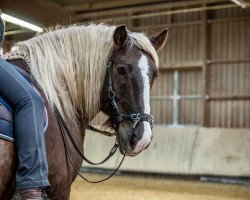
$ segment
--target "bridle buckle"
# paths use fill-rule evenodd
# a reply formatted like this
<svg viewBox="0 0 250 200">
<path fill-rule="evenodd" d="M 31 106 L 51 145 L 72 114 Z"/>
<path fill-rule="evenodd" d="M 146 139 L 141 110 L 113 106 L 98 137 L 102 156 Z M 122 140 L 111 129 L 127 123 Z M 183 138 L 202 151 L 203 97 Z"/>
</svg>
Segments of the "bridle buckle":
<svg viewBox="0 0 250 200">
<path fill-rule="evenodd" d="M 151 129 L 153 126 L 153 116 L 149 114 L 134 113 L 130 114 L 121 114 L 115 98 L 116 95 L 114 90 L 113 89 L 112 70 L 112 63 L 111 60 L 108 64 L 107 68 L 108 78 L 108 94 L 112 111 L 116 114 L 116 118 L 118 122 L 122 122 L 124 120 L 129 120 L 134 122 L 133 128 L 135 128 L 140 121 L 146 121 L 150 123 Z"/>
<path fill-rule="evenodd" d="M 119 121 L 119 122 L 123 121 L 124 118 L 122 114 L 119 114 L 117 117 L 117 121 Z"/>
<path fill-rule="evenodd" d="M 141 120 L 140 119 L 141 114 L 139 113 L 134 113 L 130 115 L 130 117 L 133 122 L 137 122 Z"/>
</svg>

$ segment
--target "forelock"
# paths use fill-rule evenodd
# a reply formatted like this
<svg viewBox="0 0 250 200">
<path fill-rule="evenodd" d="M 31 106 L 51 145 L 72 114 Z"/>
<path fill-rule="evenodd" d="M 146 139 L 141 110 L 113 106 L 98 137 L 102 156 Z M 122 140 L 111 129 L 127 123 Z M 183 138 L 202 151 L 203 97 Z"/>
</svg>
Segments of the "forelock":
<svg viewBox="0 0 250 200">
<path fill-rule="evenodd" d="M 159 63 L 159 61 L 157 53 L 155 49 L 152 44 L 148 38 L 145 34 L 141 33 L 130 32 L 128 35 L 130 38 L 133 44 L 135 44 L 138 48 L 143 50 L 144 51 L 149 53 L 153 60 L 156 66 L 158 67 Z"/>
</svg>

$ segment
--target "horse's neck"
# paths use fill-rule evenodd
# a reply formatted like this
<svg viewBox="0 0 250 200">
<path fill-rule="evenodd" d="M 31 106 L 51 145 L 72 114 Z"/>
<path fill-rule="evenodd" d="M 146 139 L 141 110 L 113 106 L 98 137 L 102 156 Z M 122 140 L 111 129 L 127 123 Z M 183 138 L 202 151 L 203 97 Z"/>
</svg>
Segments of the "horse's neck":
<svg viewBox="0 0 250 200">
<path fill-rule="evenodd" d="M 80 170 L 83 161 L 81 157 L 77 153 L 69 138 L 66 134 L 64 129 L 66 137 L 67 153 L 64 145 L 60 129 L 59 128 L 57 120 L 55 116 L 51 107 L 50 107 L 46 101 L 46 106 L 48 110 L 49 124 L 47 132 L 45 135 L 46 141 L 47 156 L 49 168 L 50 180 L 51 188 L 55 188 L 51 192 L 51 199 L 69 199 L 65 197 L 69 195 L 70 188 L 77 175 L 74 170 L 67 156 L 68 152 L 77 170 Z M 79 148 L 82 152 L 83 150 L 84 133 L 83 132 L 86 127 L 78 126 L 66 119 L 66 123 L 76 144 Z"/>
</svg>

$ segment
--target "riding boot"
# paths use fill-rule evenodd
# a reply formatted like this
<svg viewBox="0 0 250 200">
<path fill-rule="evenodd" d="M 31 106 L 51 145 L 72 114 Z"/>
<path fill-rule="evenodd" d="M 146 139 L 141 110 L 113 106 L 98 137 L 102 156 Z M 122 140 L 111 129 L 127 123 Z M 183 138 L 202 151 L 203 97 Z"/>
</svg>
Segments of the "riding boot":
<svg viewBox="0 0 250 200">
<path fill-rule="evenodd" d="M 44 188 L 35 188 L 33 189 L 24 189 L 16 190 L 12 199 L 13 200 L 49 200 L 47 196 L 46 192 Z"/>
</svg>

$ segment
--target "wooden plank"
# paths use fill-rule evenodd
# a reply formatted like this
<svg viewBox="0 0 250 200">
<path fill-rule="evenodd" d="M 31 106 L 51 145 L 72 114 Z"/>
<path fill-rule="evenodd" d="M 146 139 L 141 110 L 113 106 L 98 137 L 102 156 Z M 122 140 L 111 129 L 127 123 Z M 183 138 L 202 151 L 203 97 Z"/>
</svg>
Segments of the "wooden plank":
<svg viewBox="0 0 250 200">
<path fill-rule="evenodd" d="M 249 16 L 246 16 L 242 17 L 228 17 L 224 18 L 210 19 L 207 20 L 207 23 L 211 24 L 218 23 L 226 22 L 231 21 L 229 22 L 237 21 L 235 22 L 239 21 L 243 21 L 247 20 L 246 21 L 250 20 L 250 17 Z"/>
<path fill-rule="evenodd" d="M 166 68 L 174 68 L 178 69 L 183 68 L 201 68 L 202 66 L 202 61 L 195 61 L 187 62 L 183 61 L 183 62 L 167 63 L 167 66 L 160 67 L 159 69 L 162 70 Z M 179 55 L 182 56 L 184 55 Z M 178 56 L 177 58 L 179 58 Z"/>
<path fill-rule="evenodd" d="M 214 95 L 210 96 L 207 96 L 206 100 L 209 101 L 214 101 L 229 100 L 250 100 L 250 95 Z"/>
<path fill-rule="evenodd" d="M 185 22 L 172 23 L 162 24 L 154 24 L 146 26 L 142 24 L 143 25 L 138 26 L 134 26 L 133 29 L 135 31 L 142 31 L 150 29 L 154 29 L 155 31 L 162 30 L 162 29 L 167 27 L 168 28 L 184 26 L 188 26 L 199 25 L 201 24 L 201 21 L 199 20 L 195 21 Z"/>
<path fill-rule="evenodd" d="M 20 34 L 34 32 L 28 29 L 22 29 L 20 30 L 7 31 L 3 34 L 6 36 Z"/>
<path fill-rule="evenodd" d="M 250 139 L 250 133 L 249 129 L 221 129 L 215 128 L 209 129 L 201 128 L 197 137 L 196 144 L 193 155 L 192 160 L 192 165 L 190 169 L 190 173 L 201 174 L 205 173 L 212 175 L 221 174 L 219 175 L 240 176 L 250 176 L 250 167 L 249 153 L 250 149 L 248 144 Z"/>
<path fill-rule="evenodd" d="M 114 0 L 110 0 L 108 1 L 90 2 L 83 3 L 70 5 L 69 6 L 65 6 L 65 9 L 76 12 L 82 11 L 81 12 L 85 11 L 100 10 L 108 9 L 113 8 L 122 7 L 137 6 L 151 3 L 164 2 L 161 0 L 132 0 L 120 1 Z"/>
<path fill-rule="evenodd" d="M 120 170 L 147 172 L 174 174 L 204 175 L 214 175 L 235 176 L 250 177 L 250 161 L 249 156 L 250 148 L 249 144 L 250 138 L 250 129 L 236 129 L 214 128 L 182 127 L 177 128 L 166 126 L 156 126 L 153 130 L 154 138 L 151 144 L 147 150 L 134 158 L 127 157 Z M 107 137 L 87 131 L 86 130 L 85 152 L 87 157 L 91 157 L 95 161 L 101 160 L 109 151 L 114 142 L 114 138 Z M 109 169 L 115 169 L 121 158 L 121 156 L 118 152 L 108 163 L 98 167 Z M 93 153 L 93 144 L 97 147 Z M 93 167 L 85 163 L 84 166 Z"/>
<path fill-rule="evenodd" d="M 30 22 L 32 23 L 32 22 L 44 24 L 51 24 L 61 22 L 66 20 L 70 21 L 69 15 L 73 16 L 75 15 L 71 13 L 59 5 L 50 0 L 44 0 L 32 1 L 32 3 L 28 0 L 21 0 L 23 1 L 15 0 L 10 0 L 6 5 L 5 3 L 3 7 L 1 7 L 2 11 L 14 16 Z"/>
<path fill-rule="evenodd" d="M 168 9 L 181 6 L 181 7 L 186 6 L 199 5 L 204 3 L 213 2 L 217 2 L 219 1 L 211 0 L 198 0 L 194 1 L 188 1 L 172 2 L 168 2 L 158 3 L 147 5 L 142 5 L 124 8 L 114 8 L 106 10 L 94 11 L 86 12 L 82 14 L 77 15 L 76 19 L 77 18 L 79 20 L 86 18 L 91 18 L 95 17 L 108 16 L 116 15 L 125 14 L 128 12 L 133 12 L 131 13 L 138 12 L 143 12 L 147 11 L 158 10 L 159 8 L 164 9 Z M 142 17 L 151 16 L 151 14 L 140 14 L 141 16 L 139 17 Z M 235 5 L 228 5 L 225 7 L 235 7 Z M 175 11 L 169 11 L 169 13 L 178 13 Z M 123 19 L 128 18 L 126 17 L 117 17 Z M 137 16 L 133 16 L 133 18 L 137 18 L 139 15 Z M 152 16 L 154 15 L 156 15 L 156 13 L 153 13 Z M 191 8 L 190 11 L 192 10 Z"/>
<path fill-rule="evenodd" d="M 218 60 L 209 60 L 208 59 L 207 64 L 223 64 L 238 63 L 250 63 L 250 59 L 220 59 L 222 60 L 216 59 Z M 233 49 L 233 47 L 229 48 L 232 49 Z M 222 65 L 218 65 L 218 67 L 220 66 Z M 231 58 L 231 53 L 230 56 Z"/>
<path fill-rule="evenodd" d="M 202 70 L 202 66 L 179 66 L 177 67 L 173 66 L 171 67 L 165 67 L 159 68 L 159 71 L 162 72 L 171 72 L 176 70 L 181 71 L 198 71 Z"/>
<path fill-rule="evenodd" d="M 201 52 L 202 62 L 203 60 L 202 67 L 202 93 L 200 93 L 204 96 L 206 96 L 208 91 L 206 86 L 207 84 L 207 77 L 206 79 L 207 73 L 207 63 L 206 63 L 208 55 L 208 35 L 207 16 L 207 11 L 203 11 L 201 14 L 202 21 L 201 32 L 201 44 L 200 42 L 201 47 L 200 47 L 202 51 Z M 208 107 L 205 99 L 203 99 L 202 102 L 202 106 L 200 111 L 201 113 L 201 121 L 203 126 L 207 126 L 207 109 Z M 205 7 L 208 5 L 204 4 L 203 7 Z"/>
</svg>

